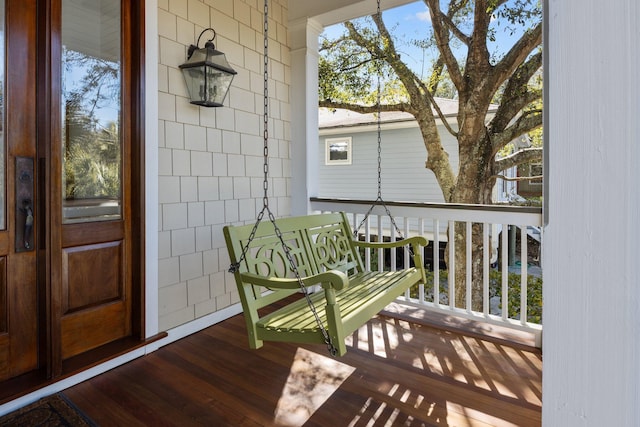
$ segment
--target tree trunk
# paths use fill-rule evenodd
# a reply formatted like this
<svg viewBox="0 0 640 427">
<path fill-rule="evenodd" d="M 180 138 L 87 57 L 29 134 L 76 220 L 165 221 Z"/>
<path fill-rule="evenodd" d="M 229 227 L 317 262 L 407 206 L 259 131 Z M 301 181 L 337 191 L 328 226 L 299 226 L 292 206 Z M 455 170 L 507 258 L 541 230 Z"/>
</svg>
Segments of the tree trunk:
<svg viewBox="0 0 640 427">
<path fill-rule="evenodd" d="M 483 305 L 483 224 L 477 223 L 472 223 L 471 228 L 471 260 L 470 264 L 471 278 L 471 294 L 467 293 L 467 273 L 468 269 L 467 260 L 467 228 L 466 223 L 456 222 L 454 226 L 454 255 L 455 267 L 453 271 L 455 275 L 455 280 L 449 280 L 450 286 L 455 285 L 454 290 L 452 293 L 455 297 L 455 307 L 466 309 L 469 307 L 475 311 L 482 311 Z M 451 265 L 447 259 L 449 270 L 449 276 L 451 279 Z M 466 300 L 470 297 L 470 301 Z"/>
<path fill-rule="evenodd" d="M 483 311 L 483 224 L 477 223 L 472 223 L 470 241 L 471 254 L 470 269 L 470 296 L 467 291 L 467 272 L 468 268 L 467 255 L 467 228 L 466 223 L 458 222 L 454 225 L 454 267 L 455 281 L 449 280 L 450 286 L 454 285 L 455 307 L 466 309 L 469 305 L 473 311 Z M 494 174 L 490 140 L 486 136 L 472 144 L 466 144 L 462 135 L 459 140 L 460 146 L 460 164 L 465 166 L 460 168 L 455 185 L 451 193 L 449 203 L 476 204 L 492 204 L 492 192 L 495 180 L 491 178 Z M 447 264 L 451 275 L 451 264 L 448 258 L 449 251 L 447 249 Z M 468 296 L 472 300 L 467 304 Z"/>
</svg>

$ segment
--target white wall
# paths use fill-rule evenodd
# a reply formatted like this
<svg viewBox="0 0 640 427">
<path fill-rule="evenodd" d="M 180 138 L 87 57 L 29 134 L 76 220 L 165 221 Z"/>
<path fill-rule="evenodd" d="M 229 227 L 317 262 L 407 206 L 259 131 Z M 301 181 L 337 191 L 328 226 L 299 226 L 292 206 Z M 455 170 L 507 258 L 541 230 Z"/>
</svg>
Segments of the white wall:
<svg viewBox="0 0 640 427">
<path fill-rule="evenodd" d="M 253 1 L 158 0 L 159 61 L 158 66 L 158 173 L 159 200 L 158 241 L 158 330 L 167 330 L 221 310 L 239 301 L 233 277 L 226 273 L 229 261 L 221 229 L 226 224 L 256 221 L 257 209 L 262 207 L 263 155 L 263 5 Z M 290 115 L 289 92 L 291 73 L 288 35 L 286 30 L 287 10 L 285 0 L 270 1 L 269 42 L 270 143 L 269 162 L 271 208 L 276 215 L 287 215 L 290 210 L 289 194 L 290 180 Z M 185 82 L 178 66 L 186 60 L 186 48 L 195 42 L 203 29 L 212 26 L 217 33 L 216 48 L 224 53 L 237 73 L 224 106 L 220 108 L 205 108 L 188 103 Z"/>
<path fill-rule="evenodd" d="M 377 196 L 377 132 L 374 126 L 355 126 L 320 130 L 320 136 L 314 159 L 319 166 L 318 183 L 318 197 L 374 200 Z M 391 127 L 387 129 L 383 127 L 381 137 L 381 179 L 382 196 L 385 201 L 411 201 L 440 203 L 444 202 L 444 197 L 432 171 L 425 168 L 427 154 L 418 126 L 412 122 L 405 125 Z M 348 165 L 325 165 L 326 138 L 352 137 L 352 163 Z M 445 149 L 449 154 L 453 169 L 457 171 L 458 165 L 457 140 L 447 132 L 443 125 L 438 127 Z M 360 128 L 370 129 L 364 132 Z"/>
<path fill-rule="evenodd" d="M 548 98 L 547 105 L 548 121 L 545 125 L 548 139 L 548 225 L 545 232 L 544 309 L 543 425 L 548 426 L 640 426 L 640 272 L 640 191 L 638 186 L 640 166 L 640 87 L 638 83 L 640 64 L 640 10 L 637 0 L 548 0 L 547 18 L 549 30 L 545 45 L 548 50 L 547 79 Z"/>
</svg>

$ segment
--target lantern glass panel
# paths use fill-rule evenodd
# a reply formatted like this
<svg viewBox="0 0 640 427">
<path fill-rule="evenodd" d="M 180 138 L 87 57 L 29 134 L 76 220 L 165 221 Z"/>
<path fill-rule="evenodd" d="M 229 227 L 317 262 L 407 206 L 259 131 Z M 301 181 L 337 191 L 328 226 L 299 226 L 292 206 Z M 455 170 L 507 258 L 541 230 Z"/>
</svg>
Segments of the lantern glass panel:
<svg viewBox="0 0 640 427">
<path fill-rule="evenodd" d="M 222 106 L 234 77 L 236 73 L 227 62 L 224 54 L 214 49 L 211 42 L 207 47 L 194 50 L 186 63 L 180 66 L 184 76 L 191 103 L 202 106 L 211 107 L 215 107 Z"/>
<path fill-rule="evenodd" d="M 198 101 L 203 100 L 204 89 L 203 86 L 205 71 L 205 65 L 197 66 L 190 66 L 192 67 L 182 69 L 186 84 L 190 100 L 193 101 Z"/>
</svg>

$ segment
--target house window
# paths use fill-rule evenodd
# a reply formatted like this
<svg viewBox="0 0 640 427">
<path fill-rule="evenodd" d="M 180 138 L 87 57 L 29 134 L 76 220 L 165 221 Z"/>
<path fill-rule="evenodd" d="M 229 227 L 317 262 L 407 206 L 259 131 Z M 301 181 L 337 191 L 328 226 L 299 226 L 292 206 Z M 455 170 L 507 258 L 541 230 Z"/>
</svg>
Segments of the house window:
<svg viewBox="0 0 640 427">
<path fill-rule="evenodd" d="M 344 137 L 342 138 L 327 138 L 325 141 L 325 147 L 326 151 L 325 156 L 325 165 L 347 165 L 352 163 L 352 137 Z"/>
<path fill-rule="evenodd" d="M 538 176 L 542 176 L 543 174 L 543 168 L 542 163 L 533 163 L 529 165 L 529 176 L 531 177 Z M 542 179 L 537 179 L 535 180 L 529 180 L 529 184 L 531 185 L 540 186 L 542 185 Z"/>
</svg>

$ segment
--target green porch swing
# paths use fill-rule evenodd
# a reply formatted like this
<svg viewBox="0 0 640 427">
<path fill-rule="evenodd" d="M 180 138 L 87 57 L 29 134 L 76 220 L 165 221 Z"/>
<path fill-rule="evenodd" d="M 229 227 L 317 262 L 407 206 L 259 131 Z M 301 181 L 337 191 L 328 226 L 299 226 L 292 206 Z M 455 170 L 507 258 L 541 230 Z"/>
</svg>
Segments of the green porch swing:
<svg viewBox="0 0 640 427">
<path fill-rule="evenodd" d="M 245 318 L 250 347 L 256 349 L 262 346 L 264 341 L 270 341 L 306 344 L 324 344 L 331 355 L 344 355 L 347 351 L 345 339 L 413 285 L 425 282 L 421 247 L 428 245 L 425 238 L 416 236 L 393 242 L 364 242 L 356 240 L 358 231 L 376 205 L 383 205 L 397 231 L 402 236 L 381 196 L 380 163 L 380 119 L 378 114 L 378 197 L 357 229 L 352 233 L 346 213 L 329 213 L 276 219 L 269 206 L 269 143 L 268 122 L 269 118 L 268 67 L 268 0 L 264 1 L 264 158 L 263 207 L 253 225 L 225 226 L 223 230 L 231 262 L 229 272 L 234 274 Z M 407 246 L 416 267 L 395 271 L 366 271 L 360 252 L 360 248 L 387 249 Z M 275 306 L 265 314 L 261 310 L 268 306 Z M 317 284 L 322 291 L 310 292 Z M 296 294 L 302 294 L 304 298 L 294 298 Z M 269 221 L 263 221 L 266 214 Z"/>
</svg>

